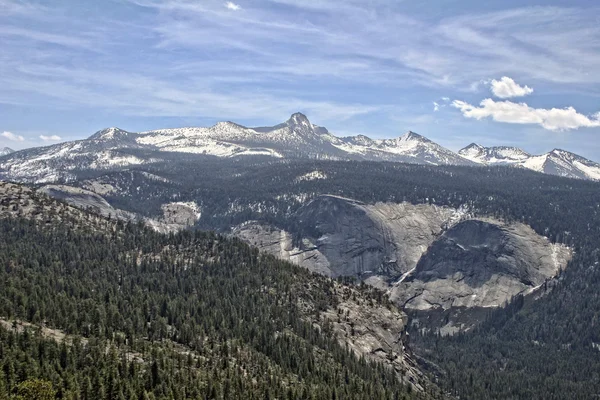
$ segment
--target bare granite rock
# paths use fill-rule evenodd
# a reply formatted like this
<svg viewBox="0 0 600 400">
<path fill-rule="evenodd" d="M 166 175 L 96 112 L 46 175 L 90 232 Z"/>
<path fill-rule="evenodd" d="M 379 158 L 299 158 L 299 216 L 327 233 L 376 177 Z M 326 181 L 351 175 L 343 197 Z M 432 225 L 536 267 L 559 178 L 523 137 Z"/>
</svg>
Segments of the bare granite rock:
<svg viewBox="0 0 600 400">
<path fill-rule="evenodd" d="M 551 243 L 545 238 L 537 234 L 529 227 L 520 223 L 507 224 L 497 221 L 487 219 L 464 221 L 451 228 L 436 240 L 420 260 L 414 272 L 402 282 L 395 285 L 391 292 L 391 300 L 409 309 L 426 310 L 437 308 L 446 309 L 453 307 L 499 307 L 516 295 L 530 293 L 558 274 L 571 258 L 571 251 L 565 246 Z"/>
</svg>

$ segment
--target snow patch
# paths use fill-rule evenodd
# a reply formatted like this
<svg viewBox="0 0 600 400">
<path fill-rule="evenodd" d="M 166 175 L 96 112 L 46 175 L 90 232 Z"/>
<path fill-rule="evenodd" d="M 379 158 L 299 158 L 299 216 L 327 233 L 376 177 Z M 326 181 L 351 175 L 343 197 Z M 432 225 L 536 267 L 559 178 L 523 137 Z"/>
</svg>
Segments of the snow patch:
<svg viewBox="0 0 600 400">
<path fill-rule="evenodd" d="M 326 180 L 328 177 L 325 173 L 321 171 L 316 170 L 311 172 L 310 172 L 300 176 L 295 179 L 295 182 L 298 183 L 304 181 Z"/>
</svg>

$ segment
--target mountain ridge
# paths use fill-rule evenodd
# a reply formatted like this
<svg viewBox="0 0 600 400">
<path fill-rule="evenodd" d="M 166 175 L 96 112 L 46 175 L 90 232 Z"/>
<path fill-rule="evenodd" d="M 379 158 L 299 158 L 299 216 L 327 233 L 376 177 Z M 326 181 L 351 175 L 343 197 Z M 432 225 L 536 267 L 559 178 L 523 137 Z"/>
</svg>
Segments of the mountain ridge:
<svg viewBox="0 0 600 400">
<path fill-rule="evenodd" d="M 8 147 L 3 147 L 1 148 L 0 149 L 0 157 L 10 154 L 16 151 Z"/>
<path fill-rule="evenodd" d="M 180 153 L 222 158 L 253 156 L 290 159 L 299 158 L 351 161 L 377 161 L 400 162 L 429 165 L 461 165 L 466 166 L 489 165 L 510 165 L 523 167 L 544 173 L 580 179 L 600 180 L 600 164 L 563 150 L 557 149 L 540 156 L 534 156 L 516 147 L 501 146 L 485 147 L 474 143 L 457 152 L 444 147 L 422 135 L 411 131 L 395 138 L 373 139 L 365 135 L 338 137 L 325 128 L 311 123 L 307 116 L 301 113 L 294 113 L 286 122 L 270 127 L 248 127 L 229 121 L 219 122 L 209 127 L 192 127 L 160 129 L 140 132 L 132 132 L 115 127 L 100 130 L 85 139 L 23 150 L 4 155 L 0 161 L 0 179 L 34 183 L 46 183 L 71 179 L 70 171 L 77 169 L 104 169 L 154 163 L 165 159 L 167 153 Z"/>
<path fill-rule="evenodd" d="M 530 169 L 538 172 L 572 178 L 596 180 L 600 180 L 600 164 L 585 158 L 567 150 L 556 148 L 546 153 L 539 155 L 533 155 L 524 151 L 518 147 L 500 146 L 485 147 L 475 143 L 472 143 L 458 152 L 461 156 L 481 165 L 510 165 Z"/>
</svg>

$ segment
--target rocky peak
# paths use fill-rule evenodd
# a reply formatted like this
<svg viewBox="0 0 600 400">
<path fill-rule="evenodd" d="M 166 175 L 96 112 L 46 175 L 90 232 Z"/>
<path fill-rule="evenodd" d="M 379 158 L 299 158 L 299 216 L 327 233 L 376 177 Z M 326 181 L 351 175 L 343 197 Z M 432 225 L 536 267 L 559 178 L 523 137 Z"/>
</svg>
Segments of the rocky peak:
<svg viewBox="0 0 600 400">
<path fill-rule="evenodd" d="M 122 139 L 128 136 L 129 132 L 116 127 L 111 127 L 99 131 L 93 134 L 89 139 L 92 140 L 111 140 Z"/>
<path fill-rule="evenodd" d="M 476 153 L 480 152 L 485 151 L 486 148 L 483 146 L 473 142 L 459 151 L 459 154 Z"/>
<path fill-rule="evenodd" d="M 580 157 L 573 153 L 562 149 L 556 148 L 549 153 L 551 154 L 559 156 L 578 157 Z"/>
<path fill-rule="evenodd" d="M 0 156 L 2 156 L 13 153 L 14 151 L 13 149 L 6 147 L 2 147 L 4 148 L 0 148 Z"/>
<path fill-rule="evenodd" d="M 429 142 L 430 140 L 421 135 L 416 133 L 412 131 L 410 131 L 400 137 L 400 139 L 407 141 L 414 141 Z"/>
<path fill-rule="evenodd" d="M 375 142 L 374 140 L 364 135 L 356 135 L 358 136 L 353 136 L 342 138 L 343 141 L 357 145 L 366 146 L 372 146 L 376 143 Z"/>
<path fill-rule="evenodd" d="M 292 115 L 288 120 L 286 123 L 290 126 L 302 126 L 311 127 L 312 125 L 308 119 L 304 114 L 298 112 L 293 114 Z"/>
</svg>

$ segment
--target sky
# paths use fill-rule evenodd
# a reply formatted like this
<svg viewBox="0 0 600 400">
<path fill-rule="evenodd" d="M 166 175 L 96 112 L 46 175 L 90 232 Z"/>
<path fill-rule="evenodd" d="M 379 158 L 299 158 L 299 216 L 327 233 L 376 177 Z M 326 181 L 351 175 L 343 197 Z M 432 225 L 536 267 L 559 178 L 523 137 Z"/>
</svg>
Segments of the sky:
<svg viewBox="0 0 600 400">
<path fill-rule="evenodd" d="M 537 154 L 561 147 L 600 162 L 600 4 L 595 1 L 469 0 L 233 0 L 0 0 L 0 145 L 18 149 L 83 138 L 112 125 L 131 131 L 188 126 L 209 126 L 224 119 L 248 126 L 270 126 L 286 121 L 293 112 L 304 112 L 314 124 L 324 126 L 338 136 L 362 134 L 375 138 L 397 137 L 411 129 L 455 151 L 473 142 L 487 146 L 512 145 Z"/>
</svg>

